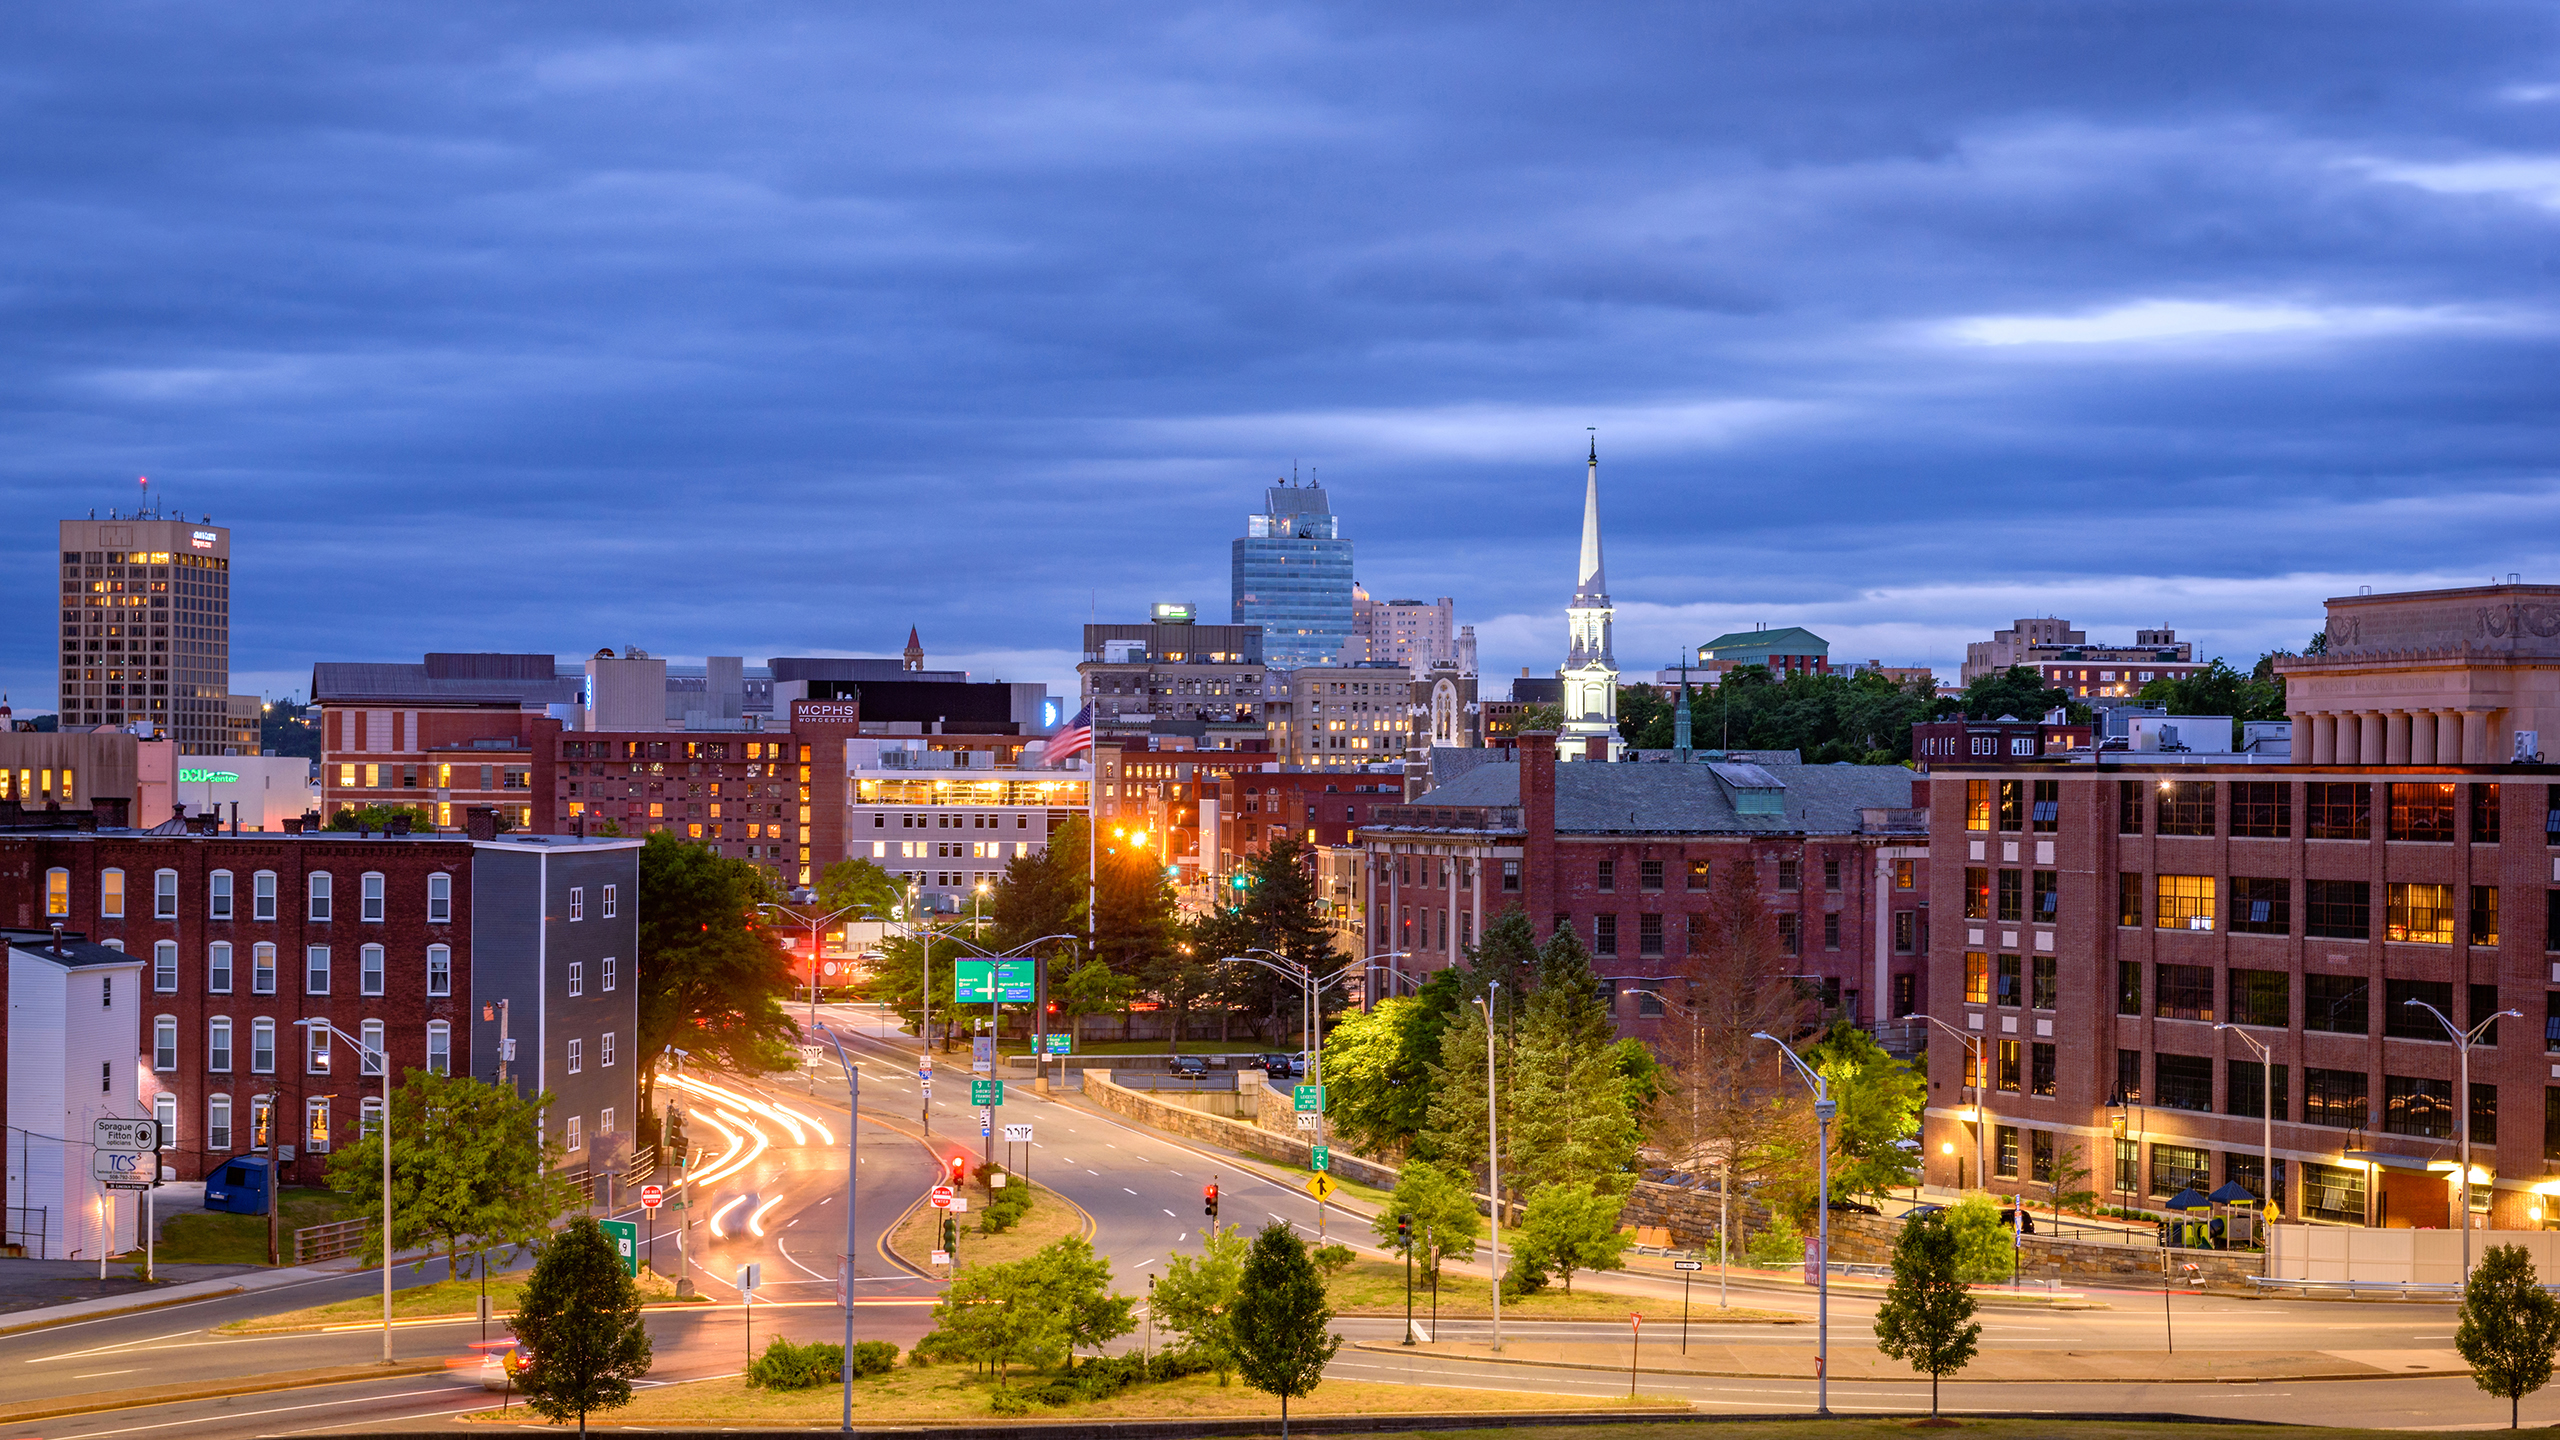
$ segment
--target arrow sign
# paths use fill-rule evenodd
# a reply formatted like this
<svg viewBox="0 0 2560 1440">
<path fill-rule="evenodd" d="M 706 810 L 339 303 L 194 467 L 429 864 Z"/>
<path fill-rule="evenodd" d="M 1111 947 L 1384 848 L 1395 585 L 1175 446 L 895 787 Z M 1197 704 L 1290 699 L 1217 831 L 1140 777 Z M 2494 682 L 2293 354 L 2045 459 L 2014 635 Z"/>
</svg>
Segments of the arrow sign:
<svg viewBox="0 0 2560 1440">
<path fill-rule="evenodd" d="M 1329 1171 L 1329 1146 L 1319 1144 L 1312 1147 L 1310 1168 L 1319 1173 Z"/>
<path fill-rule="evenodd" d="M 1703 1271 L 1703 1262 L 1699 1260 L 1688 1259 L 1686 1260 L 1675 1260 L 1673 1264 L 1676 1271 Z"/>
<path fill-rule="evenodd" d="M 1332 1192 L 1339 1187 L 1329 1174 L 1319 1172 L 1309 1177 L 1305 1184 L 1305 1188 L 1320 1201 L 1327 1199 Z"/>
<path fill-rule="evenodd" d="M 1009 1144 L 1020 1143 L 1031 1143 L 1033 1136 L 1033 1125 L 1028 1123 L 1009 1123 L 1004 1126 L 1004 1137 Z"/>
</svg>

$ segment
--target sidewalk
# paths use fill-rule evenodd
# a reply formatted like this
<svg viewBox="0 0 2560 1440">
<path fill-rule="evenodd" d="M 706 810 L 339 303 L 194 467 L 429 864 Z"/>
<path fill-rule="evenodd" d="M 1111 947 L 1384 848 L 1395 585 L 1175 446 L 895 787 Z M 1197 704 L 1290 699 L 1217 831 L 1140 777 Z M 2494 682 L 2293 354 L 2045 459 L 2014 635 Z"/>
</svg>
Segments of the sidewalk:
<svg viewBox="0 0 2560 1440">
<path fill-rule="evenodd" d="M 317 1266 L 251 1270 L 234 1275 L 153 1287 L 94 1299 L 0 1315 L 0 1336 L 82 1321 L 99 1319 L 237 1294 L 257 1292 L 311 1280 L 333 1277 L 379 1267 L 354 1267 L 343 1261 Z"/>
<path fill-rule="evenodd" d="M 2412 1349 L 2403 1351 L 2275 1351 L 1993 1350 L 1978 1354 L 1953 1380 L 1971 1383 L 2244 1383 L 2440 1377 L 2468 1374 L 2468 1367 L 2453 1350 Z M 1628 1342 L 1511 1341 L 1497 1357 L 1482 1343 L 1445 1343 L 1408 1347 L 1389 1341 L 1358 1342 L 1353 1348 L 1385 1354 L 1427 1355 L 1492 1363 L 1629 1372 L 1631 1358 L 1638 1373 L 1743 1378 L 1811 1380 L 1815 1361 L 1810 1346 L 1736 1345 L 1693 1341 L 1681 1355 L 1676 1327 L 1655 1327 L 1632 1356 Z M 1863 1345 L 1834 1345 L 1827 1360 L 1830 1378 L 1841 1381 L 1909 1381 L 1915 1376 L 1909 1365 Z"/>
</svg>

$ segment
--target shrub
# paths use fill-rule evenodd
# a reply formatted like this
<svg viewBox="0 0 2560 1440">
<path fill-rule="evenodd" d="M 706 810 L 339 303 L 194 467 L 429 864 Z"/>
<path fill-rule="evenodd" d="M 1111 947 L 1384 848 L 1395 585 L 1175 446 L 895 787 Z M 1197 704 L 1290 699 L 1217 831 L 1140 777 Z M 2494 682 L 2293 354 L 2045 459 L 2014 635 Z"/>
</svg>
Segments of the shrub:
<svg viewBox="0 0 2560 1440">
<path fill-rule="evenodd" d="M 1781 1214 L 1774 1217 L 1768 1227 L 1750 1238 L 1745 1248 L 1745 1260 L 1752 1267 L 1766 1269 L 1784 1269 L 1801 1267 L 1804 1262 L 1804 1236 L 1789 1219 Z"/>
<path fill-rule="evenodd" d="M 1025 1391 L 998 1388 L 989 1395 L 990 1410 L 997 1416 L 1016 1417 L 1031 1414 L 1035 1408 L 1035 1398 Z"/>
<path fill-rule="evenodd" d="M 1310 1259 L 1328 1283 L 1340 1272 L 1356 1260 L 1356 1253 L 1346 1245 L 1335 1242 L 1310 1251 Z"/>
<path fill-rule="evenodd" d="M 1209 1358 L 1188 1347 L 1177 1347 L 1156 1352 L 1144 1365 L 1144 1378 L 1157 1383 L 1210 1372 L 1215 1366 Z"/>
<path fill-rule="evenodd" d="M 897 1345 L 883 1341 L 859 1341 L 852 1347 L 850 1369 L 856 1379 L 888 1373 L 894 1366 L 898 1352 Z"/>
<path fill-rule="evenodd" d="M 1551 1276 L 1544 1256 L 1524 1250 L 1515 1250 L 1503 1279 L 1503 1291 L 1506 1297 L 1515 1299 L 1544 1290 Z"/>
<path fill-rule="evenodd" d="M 982 1233 L 1001 1233 L 1018 1223 L 1033 1201 L 1029 1184 L 1015 1183 L 1018 1177 L 1012 1177 L 1004 1187 L 991 1189 L 980 1213 L 979 1227 Z M 994 1175 L 1007 1173 L 1001 1165 L 981 1164 L 975 1173 L 982 1183 Z"/>
<path fill-rule="evenodd" d="M 779 1390 L 801 1390 L 842 1381 L 843 1347 L 824 1343 L 796 1344 L 778 1335 L 771 1340 L 766 1350 L 751 1363 L 745 1375 L 749 1386 Z"/>
</svg>

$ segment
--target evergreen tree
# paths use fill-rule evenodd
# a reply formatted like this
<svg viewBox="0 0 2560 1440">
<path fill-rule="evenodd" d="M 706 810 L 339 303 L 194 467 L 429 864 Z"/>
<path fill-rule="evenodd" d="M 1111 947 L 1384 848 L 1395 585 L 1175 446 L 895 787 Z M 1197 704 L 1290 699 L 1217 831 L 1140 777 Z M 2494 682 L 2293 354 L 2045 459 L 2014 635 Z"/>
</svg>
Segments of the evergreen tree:
<svg viewBox="0 0 2560 1440">
<path fill-rule="evenodd" d="M 2490 1246 L 2467 1282 L 2454 1346 L 2471 1367 L 2475 1383 L 2485 1392 L 2511 1400 L 2511 1430 L 2519 1425 L 2521 1396 L 2541 1389 L 2553 1377 L 2555 1345 L 2560 1345 L 2560 1301 L 2542 1288 L 2528 1252 L 2523 1246 Z"/>
<path fill-rule="evenodd" d="M 1431 1065 L 1426 1127 L 1417 1143 L 1417 1152 L 1462 1174 L 1482 1174 L 1487 1154 L 1487 1030 L 1483 1012 L 1474 1002 L 1463 1005 L 1442 1033 L 1438 1058 Z M 1506 1068 L 1503 1048 L 1496 1042 L 1495 1068 L 1497 1078 Z"/>
<path fill-rule="evenodd" d="M 1523 1193 L 1549 1185 L 1587 1185 L 1622 1197 L 1633 1183 L 1628 1168 L 1642 1136 L 1620 1066 L 1613 1015 L 1598 997 L 1599 983 L 1579 939 L 1570 928 L 1560 928 L 1540 953 L 1537 980 L 1521 1009 L 1504 1138 L 1507 1187 Z"/>
<path fill-rule="evenodd" d="M 581 1215 L 543 1247 L 512 1322 L 517 1336 L 531 1355 L 531 1366 L 518 1377 L 529 1407 L 554 1422 L 575 1416 L 583 1436 L 588 1412 L 629 1404 L 632 1380 L 648 1373 L 653 1355 L 636 1286 L 624 1269 L 614 1244 L 593 1218 Z"/>
<path fill-rule="evenodd" d="M 1327 1330 L 1333 1314 L 1321 1279 L 1304 1243 L 1286 1223 L 1274 1221 L 1259 1233 L 1243 1265 L 1231 1325 L 1238 1369 L 1249 1386 L 1280 1396 L 1282 1436 L 1288 1436 L 1288 1399 L 1312 1392 L 1343 1340 Z"/>
<path fill-rule="evenodd" d="M 1931 1377 L 1931 1419 L 1939 1415 L 1939 1379 L 1960 1369 L 1973 1357 L 1982 1326 L 1971 1321 L 1976 1305 L 1958 1274 L 1958 1237 L 1936 1214 L 1906 1220 L 1892 1258 L 1893 1278 L 1877 1316 L 1876 1331 L 1881 1353 L 1910 1362 L 1915 1370 Z"/>
</svg>

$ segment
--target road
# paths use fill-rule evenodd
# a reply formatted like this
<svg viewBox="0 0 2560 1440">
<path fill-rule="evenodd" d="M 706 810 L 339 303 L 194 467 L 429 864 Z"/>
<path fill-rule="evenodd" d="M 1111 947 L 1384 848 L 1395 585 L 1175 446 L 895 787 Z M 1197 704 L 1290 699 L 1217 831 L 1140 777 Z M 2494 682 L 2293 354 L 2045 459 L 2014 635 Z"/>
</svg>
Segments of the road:
<svg viewBox="0 0 2560 1440">
<path fill-rule="evenodd" d="M 696 1310 L 651 1312 L 656 1381 L 734 1374 L 764 1337 L 835 1338 L 843 1318 L 833 1302 L 836 1261 L 843 1252 L 845 1085 L 830 1059 L 818 1082 L 685 1076 L 696 1144 L 707 1149 L 688 1233 L 660 1232 L 657 1260 L 671 1270 L 681 1250 L 687 1273 L 714 1303 Z M 1036 1139 L 1013 1158 L 1085 1211 L 1122 1291 L 1140 1295 L 1168 1257 L 1199 1248 L 1202 1186 L 1214 1176 L 1223 1191 L 1221 1221 L 1250 1229 L 1276 1217 L 1312 1233 L 1318 1207 L 1300 1188 L 1082 1106 L 1010 1085 L 997 1122 L 1032 1123 Z M 227 1321 L 378 1293 L 379 1272 L 359 1272 L 270 1291 L 0 1338 L 0 1400 L 17 1401 L 132 1386 L 361 1363 L 379 1356 L 379 1328 L 265 1337 L 213 1335 Z M 908 1344 L 927 1330 L 935 1284 L 889 1259 L 879 1240 L 957 1153 L 974 1165 L 985 1150 L 968 1100 L 966 1058 L 939 1057 L 929 1109 L 910 1042 L 867 1007 L 827 1007 L 823 1018 L 853 1040 L 863 1082 L 855 1278 L 857 1336 Z M 2461 1377 L 2279 1385 L 1947 1384 L 1949 1408 L 2020 1413 L 2180 1411 L 2236 1418 L 2428 1427 L 2504 1421 L 2500 1406 Z M 467 1371 L 124 1410 L 44 1422 L 48 1437 L 141 1436 L 187 1427 L 193 1440 L 264 1434 L 311 1434 L 422 1423 L 488 1403 Z M 2182 1295 L 2172 1299 L 2179 1348 L 2448 1351 L 2454 1316 L 2447 1306 L 2244 1300 Z M 1984 1349 L 2150 1350 L 2165 1344 L 2158 1293 L 2116 1295 L 2113 1309 L 2056 1313 L 1985 1310 Z M 1344 1378 L 1604 1396 L 1625 1394 L 1623 1375 L 1345 1349 L 1330 1371 Z M 1728 1413 L 1804 1411 L 1813 1403 L 1811 1382 L 1645 1376 L 1639 1388 Z M 1927 1403 L 1925 1382 L 1839 1382 L 1830 1387 L 1835 1411 L 1905 1411 Z M 464 1321 L 399 1327 L 394 1340 L 401 1355 L 467 1359 L 480 1327 Z M 1801 1347 L 1809 1373 L 1814 1327 L 1698 1327 L 1691 1338 Z M 1845 1293 L 1833 1298 L 1833 1335 L 1845 1346 L 1869 1336 L 1875 1302 Z M 1621 1337 L 1622 1328 L 1511 1323 L 1505 1338 Z M 1736 1304 L 1809 1313 L 1813 1300 L 1799 1290 L 1736 1291 Z M 1350 1318 L 1337 1327 L 1355 1341 L 1394 1342 L 1400 1321 Z M 1369 1249 L 1366 1219 L 1332 1208 L 1331 1236 Z M 761 1263 L 765 1282 L 751 1309 L 731 1283 L 739 1265 Z M 1676 1296 L 1671 1279 L 1613 1275 L 1612 1287 Z M 1442 1337 L 1481 1335 L 1486 1322 L 1451 1322 Z M 438 1278 L 434 1263 L 401 1284 Z"/>
</svg>

